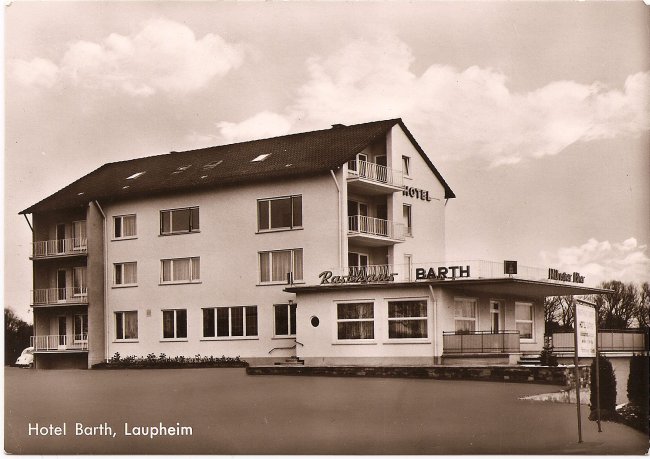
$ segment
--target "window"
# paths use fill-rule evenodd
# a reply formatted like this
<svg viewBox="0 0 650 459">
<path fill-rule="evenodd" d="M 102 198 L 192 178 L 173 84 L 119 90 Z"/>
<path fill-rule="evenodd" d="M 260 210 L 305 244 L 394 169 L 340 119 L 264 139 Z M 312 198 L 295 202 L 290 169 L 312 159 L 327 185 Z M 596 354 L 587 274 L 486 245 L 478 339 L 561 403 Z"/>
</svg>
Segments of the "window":
<svg viewBox="0 0 650 459">
<path fill-rule="evenodd" d="M 207 338 L 220 337 L 256 337 L 258 333 L 257 306 L 235 306 L 231 307 L 203 308 L 203 337 Z"/>
<path fill-rule="evenodd" d="M 85 267 L 73 267 L 73 296 L 86 296 L 87 294 L 86 280 L 87 268 Z"/>
<path fill-rule="evenodd" d="M 161 279 L 162 283 L 179 283 L 198 282 L 200 279 L 200 257 L 193 257 L 191 258 L 165 259 L 161 260 Z"/>
<path fill-rule="evenodd" d="M 368 272 L 368 255 L 360 253 L 352 252 L 348 252 L 348 267 L 349 275 L 357 275 Z"/>
<path fill-rule="evenodd" d="M 117 216 L 113 217 L 114 225 L 114 239 L 135 237 L 137 235 L 136 228 L 136 215 L 126 215 L 124 216 Z"/>
<path fill-rule="evenodd" d="M 177 309 L 173 310 L 163 310 L 163 339 L 182 339 L 187 338 L 187 311 L 184 309 Z"/>
<path fill-rule="evenodd" d="M 87 246 L 86 221 L 75 221 L 72 226 L 73 234 L 72 233 L 73 241 L 73 250 L 86 250 Z"/>
<path fill-rule="evenodd" d="M 402 161 L 403 175 L 408 177 L 410 174 L 410 158 L 407 156 L 402 156 Z"/>
<path fill-rule="evenodd" d="M 275 336 L 296 336 L 296 304 L 288 304 L 282 304 L 274 305 L 275 314 L 274 331 Z"/>
<path fill-rule="evenodd" d="M 137 311 L 127 311 L 123 312 L 115 312 L 115 320 L 116 340 L 136 340 L 138 337 L 138 326 Z"/>
<path fill-rule="evenodd" d="M 520 339 L 527 340 L 533 340 L 533 324 L 534 322 L 533 305 L 532 303 L 515 302 L 515 319 L 516 327 L 519 332 Z"/>
<path fill-rule="evenodd" d="M 87 341 L 88 329 L 88 314 L 75 314 L 73 324 L 73 332 L 74 336 L 73 338 L 75 342 L 83 342 Z"/>
<path fill-rule="evenodd" d="M 341 303 L 337 304 L 337 336 L 339 340 L 355 340 L 374 339 L 374 305 L 371 301 L 366 303 Z"/>
<path fill-rule="evenodd" d="M 184 233 L 195 232 L 199 231 L 199 208 L 196 207 L 189 208 L 166 210 L 160 211 L 160 234 L 163 235 Z"/>
<path fill-rule="evenodd" d="M 455 331 L 458 333 L 466 333 L 476 331 L 477 313 L 477 299 L 454 298 L 454 311 Z"/>
<path fill-rule="evenodd" d="M 405 281 L 410 282 L 413 280 L 412 274 L 413 270 L 413 259 L 411 254 L 406 254 L 405 253 L 404 258 Z"/>
<path fill-rule="evenodd" d="M 412 236 L 413 232 L 412 231 L 412 206 L 404 203 L 403 208 L 403 215 L 406 226 L 406 235 L 408 236 Z"/>
<path fill-rule="evenodd" d="M 427 300 L 412 300 L 410 301 L 388 301 L 388 337 L 391 339 L 416 338 L 427 338 Z"/>
<path fill-rule="evenodd" d="M 302 227 L 302 196 L 297 195 L 287 197 L 266 199 L 258 200 L 258 231 L 278 229 L 293 229 Z"/>
<path fill-rule="evenodd" d="M 114 264 L 114 285 L 137 285 L 137 262 L 129 262 L 127 263 L 118 263 Z"/>
<path fill-rule="evenodd" d="M 293 279 L 298 281 L 303 279 L 303 249 L 292 249 L 287 250 L 264 252 L 259 252 L 260 272 L 260 283 L 281 282 L 286 282 L 287 278 L 287 273 L 293 273 Z"/>
<path fill-rule="evenodd" d="M 348 167 L 349 171 L 355 173 L 359 173 L 359 165 L 362 170 L 362 176 L 367 168 L 366 164 L 368 160 L 368 156 L 360 152 L 355 159 L 348 161 Z"/>
</svg>

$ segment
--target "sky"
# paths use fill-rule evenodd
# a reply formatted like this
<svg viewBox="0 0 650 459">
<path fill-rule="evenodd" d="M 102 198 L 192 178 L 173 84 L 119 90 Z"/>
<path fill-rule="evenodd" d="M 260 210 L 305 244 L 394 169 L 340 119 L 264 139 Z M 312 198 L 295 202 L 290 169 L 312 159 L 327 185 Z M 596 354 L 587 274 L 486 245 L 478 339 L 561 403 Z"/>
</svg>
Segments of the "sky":
<svg viewBox="0 0 650 459">
<path fill-rule="evenodd" d="M 582 272 L 590 286 L 609 279 L 637 282 L 650 281 L 650 8 L 639 2 L 112 2 L 17 2 L 5 7 L 5 126 L 4 277 L 5 303 L 28 320 L 31 274 L 29 226 L 18 212 L 105 163 L 151 155 L 330 127 L 334 123 L 346 124 L 401 117 L 456 194 L 446 207 L 446 251 L 448 260 L 517 260 L 523 265 Z"/>
</svg>

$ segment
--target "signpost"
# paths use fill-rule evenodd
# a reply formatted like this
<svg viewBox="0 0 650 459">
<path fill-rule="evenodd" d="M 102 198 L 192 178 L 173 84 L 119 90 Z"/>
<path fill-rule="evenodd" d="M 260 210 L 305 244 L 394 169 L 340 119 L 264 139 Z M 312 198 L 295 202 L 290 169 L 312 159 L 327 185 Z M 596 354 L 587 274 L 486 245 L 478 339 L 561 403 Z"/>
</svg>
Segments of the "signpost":
<svg viewBox="0 0 650 459">
<path fill-rule="evenodd" d="M 574 345 L 574 362 L 578 428 L 578 433 L 579 443 L 582 443 L 581 415 L 580 398 L 580 382 L 579 357 L 597 357 L 597 342 L 596 317 L 595 310 L 590 303 L 580 300 L 574 300 Z M 597 387 L 599 391 L 598 377 L 598 358 L 596 361 L 596 369 Z M 599 392 L 597 394 L 597 409 L 599 417 Z"/>
</svg>

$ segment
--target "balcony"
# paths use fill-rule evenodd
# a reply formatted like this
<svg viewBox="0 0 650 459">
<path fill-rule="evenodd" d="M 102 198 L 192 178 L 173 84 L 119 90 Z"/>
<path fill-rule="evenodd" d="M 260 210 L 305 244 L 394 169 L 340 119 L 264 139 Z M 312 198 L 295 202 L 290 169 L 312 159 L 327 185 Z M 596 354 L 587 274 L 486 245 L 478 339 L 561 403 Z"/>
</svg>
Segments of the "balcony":
<svg viewBox="0 0 650 459">
<path fill-rule="evenodd" d="M 88 338 L 87 334 L 83 334 L 79 335 L 50 335 L 30 336 L 30 345 L 34 347 L 34 352 L 83 352 L 88 350 Z"/>
<path fill-rule="evenodd" d="M 43 241 L 37 241 L 32 244 L 32 259 L 50 258 L 87 255 L 87 238 L 68 238 L 66 239 L 62 239 Z"/>
<path fill-rule="evenodd" d="M 503 354 L 516 353 L 520 352 L 520 346 L 519 331 L 502 331 L 494 333 L 490 331 L 472 331 L 460 332 L 451 331 L 447 332 L 443 332 L 443 355 L 476 354 Z"/>
<path fill-rule="evenodd" d="M 404 231 L 404 225 L 381 219 L 359 215 L 348 216 L 348 237 L 369 246 L 380 246 L 391 245 L 397 242 L 401 242 L 405 240 Z"/>
<path fill-rule="evenodd" d="M 87 292 L 87 287 L 74 287 L 72 288 L 58 288 L 40 289 L 32 290 L 32 299 L 31 304 L 34 306 L 53 306 L 69 304 L 72 305 L 82 305 L 88 303 Z"/>
<path fill-rule="evenodd" d="M 598 346 L 600 351 L 604 353 L 638 353 L 648 352 L 649 348 L 649 342 L 647 332 L 643 330 L 604 330 L 599 330 L 598 337 Z M 574 354 L 574 332 L 560 332 L 552 334 L 552 341 L 554 352 Z"/>
<path fill-rule="evenodd" d="M 390 275 L 393 271 L 391 265 L 368 265 L 364 266 L 352 266 L 344 268 L 344 272 L 343 275 L 351 276 L 368 275 L 382 276 L 386 276 Z"/>
<path fill-rule="evenodd" d="M 382 165 L 360 160 L 348 161 L 348 190 L 370 195 L 389 194 L 403 189 L 403 176 L 402 171 L 392 169 Z"/>
</svg>

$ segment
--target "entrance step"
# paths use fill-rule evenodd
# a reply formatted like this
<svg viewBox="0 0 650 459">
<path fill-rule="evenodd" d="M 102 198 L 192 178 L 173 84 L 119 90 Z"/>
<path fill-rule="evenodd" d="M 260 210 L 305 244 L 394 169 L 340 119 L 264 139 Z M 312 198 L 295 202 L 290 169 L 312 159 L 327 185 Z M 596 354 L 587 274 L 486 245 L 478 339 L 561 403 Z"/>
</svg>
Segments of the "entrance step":
<svg viewBox="0 0 650 459">
<path fill-rule="evenodd" d="M 284 362 L 275 362 L 275 365 L 288 366 L 303 366 L 305 361 L 295 356 L 293 356 L 284 360 Z"/>
<path fill-rule="evenodd" d="M 541 356 L 537 354 L 535 355 L 529 354 L 527 355 L 523 355 L 519 358 L 518 363 L 518 365 L 529 366 L 540 366 L 541 364 Z"/>
</svg>

